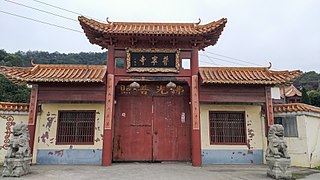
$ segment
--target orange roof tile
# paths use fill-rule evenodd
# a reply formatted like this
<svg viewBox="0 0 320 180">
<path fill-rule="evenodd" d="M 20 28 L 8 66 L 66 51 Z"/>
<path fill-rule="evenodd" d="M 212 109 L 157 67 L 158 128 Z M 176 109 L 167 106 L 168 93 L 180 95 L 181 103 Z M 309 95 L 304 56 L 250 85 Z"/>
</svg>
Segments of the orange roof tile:
<svg viewBox="0 0 320 180">
<path fill-rule="evenodd" d="M 102 82 L 106 74 L 107 68 L 106 66 L 98 65 L 63 65 L 41 64 L 37 64 L 33 67 L 29 67 L 25 68 L 19 67 L 8 67 L 0 66 L 0 74 L 2 74 L 11 80 L 17 83 L 26 82 Z"/>
<path fill-rule="evenodd" d="M 273 109 L 275 113 L 295 112 L 301 111 L 308 112 L 313 112 L 320 113 L 320 107 L 317 107 L 301 103 L 291 103 L 289 104 L 275 104 L 273 105 Z"/>
<path fill-rule="evenodd" d="M 227 22 L 227 19 L 225 18 L 203 25 L 199 25 L 199 23 L 161 23 L 139 22 L 113 22 L 103 23 L 87 18 L 83 16 L 79 16 L 78 19 L 86 35 L 91 43 L 96 44 L 103 46 L 103 43 L 99 37 L 107 38 L 105 35 L 129 35 L 130 37 L 139 36 L 165 36 L 176 37 L 180 36 L 187 37 L 198 37 L 203 40 L 206 44 L 205 46 L 214 45 L 217 41 Z"/>
<path fill-rule="evenodd" d="M 302 96 L 302 93 L 293 85 L 289 85 L 291 86 L 286 86 L 285 89 L 285 96 L 288 97 L 298 96 Z"/>
<path fill-rule="evenodd" d="M 27 103 L 18 103 L 4 102 L 0 102 L 0 111 L 13 111 L 24 112 L 28 112 L 29 110 L 29 104 Z"/>
<path fill-rule="evenodd" d="M 290 82 L 302 73 L 302 72 L 298 70 L 294 71 L 272 71 L 265 67 L 200 67 L 199 70 L 200 76 L 202 79 L 202 83 L 207 84 L 265 84 L 263 85 L 272 84 L 280 84 Z"/>
</svg>

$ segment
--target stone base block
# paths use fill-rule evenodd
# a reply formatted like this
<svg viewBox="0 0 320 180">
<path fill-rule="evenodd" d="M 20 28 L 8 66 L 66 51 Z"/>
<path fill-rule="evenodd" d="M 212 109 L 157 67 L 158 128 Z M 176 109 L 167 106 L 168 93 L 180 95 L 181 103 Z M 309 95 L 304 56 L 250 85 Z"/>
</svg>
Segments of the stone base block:
<svg viewBox="0 0 320 180">
<path fill-rule="evenodd" d="M 269 168 L 267 171 L 267 175 L 275 179 L 282 179 L 291 180 L 292 178 L 292 174 L 290 166 L 291 164 L 291 159 L 281 158 L 266 158 L 267 164 Z"/>
<path fill-rule="evenodd" d="M 4 167 L 2 176 L 5 177 L 19 177 L 27 174 L 30 173 L 30 168 L 32 157 L 25 157 L 23 158 L 6 158 L 4 161 Z"/>
</svg>

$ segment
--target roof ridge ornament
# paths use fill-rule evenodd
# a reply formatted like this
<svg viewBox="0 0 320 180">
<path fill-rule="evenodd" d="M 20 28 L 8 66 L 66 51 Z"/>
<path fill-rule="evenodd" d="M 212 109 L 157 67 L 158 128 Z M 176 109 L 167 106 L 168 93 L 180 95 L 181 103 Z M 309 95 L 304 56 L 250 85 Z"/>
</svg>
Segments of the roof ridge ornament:
<svg viewBox="0 0 320 180">
<path fill-rule="evenodd" d="M 271 69 L 272 65 L 271 61 L 270 63 L 269 61 L 269 66 L 266 68 Z"/>
<path fill-rule="evenodd" d="M 114 23 L 110 21 L 109 22 L 109 17 L 107 17 L 106 20 L 108 24 L 112 25 Z"/>
<path fill-rule="evenodd" d="M 36 66 L 38 64 L 35 64 L 33 59 L 31 59 L 30 62 L 32 66 Z"/>
<path fill-rule="evenodd" d="M 198 18 L 198 22 L 194 23 L 195 26 L 198 26 L 201 22 L 201 18 Z"/>
</svg>

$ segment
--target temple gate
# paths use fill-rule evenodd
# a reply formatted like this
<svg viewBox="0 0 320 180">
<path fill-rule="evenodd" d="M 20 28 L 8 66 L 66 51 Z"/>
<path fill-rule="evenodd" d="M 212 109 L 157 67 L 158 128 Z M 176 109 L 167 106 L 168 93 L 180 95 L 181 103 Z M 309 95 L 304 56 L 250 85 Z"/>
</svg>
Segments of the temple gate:
<svg viewBox="0 0 320 180">
<path fill-rule="evenodd" d="M 106 102 L 104 136 L 103 141 L 103 165 L 110 165 L 112 161 L 146 161 L 191 160 L 194 166 L 201 166 L 201 152 L 199 114 L 198 75 L 198 51 L 216 43 L 227 21 L 223 19 L 200 26 L 200 21 L 196 23 L 157 23 L 111 22 L 107 19 L 107 23 L 103 23 L 80 16 L 79 21 L 90 42 L 108 50 Z"/>
</svg>

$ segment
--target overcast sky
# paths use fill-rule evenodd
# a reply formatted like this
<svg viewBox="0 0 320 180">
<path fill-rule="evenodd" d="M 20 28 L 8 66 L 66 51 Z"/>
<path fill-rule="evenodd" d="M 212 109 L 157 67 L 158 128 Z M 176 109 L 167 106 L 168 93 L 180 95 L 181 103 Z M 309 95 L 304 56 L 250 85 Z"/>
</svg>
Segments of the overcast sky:
<svg viewBox="0 0 320 180">
<path fill-rule="evenodd" d="M 160 0 L 154 1 L 148 0 L 50 0 L 9 0 L 77 20 L 77 15 L 42 4 L 36 1 L 45 2 L 87 16 L 105 21 L 106 17 L 111 21 L 164 22 L 197 22 L 200 17 L 202 25 L 225 17 L 228 22 L 218 42 L 215 46 L 207 48 L 199 53 L 201 66 L 269 66 L 269 62 L 272 62 L 272 69 L 279 70 L 287 70 L 299 69 L 305 71 L 320 71 L 320 0 L 191 0 Z M 10 52 L 36 50 L 53 52 L 55 51 L 67 53 L 72 52 L 103 52 L 99 46 L 90 44 L 86 37 L 83 33 L 59 28 L 6 14 L 0 12 L 0 48 Z M 78 22 L 61 18 L 14 4 L 4 0 L 0 0 L 0 10 L 72 29 L 83 32 Z"/>
</svg>

